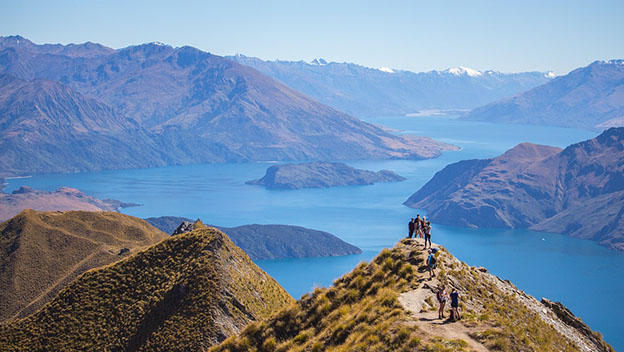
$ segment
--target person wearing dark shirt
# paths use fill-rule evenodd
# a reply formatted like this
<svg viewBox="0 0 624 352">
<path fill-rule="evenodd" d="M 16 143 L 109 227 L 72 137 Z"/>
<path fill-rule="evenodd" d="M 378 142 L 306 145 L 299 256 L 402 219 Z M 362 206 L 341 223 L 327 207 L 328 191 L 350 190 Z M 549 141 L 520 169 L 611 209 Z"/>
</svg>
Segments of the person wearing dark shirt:
<svg viewBox="0 0 624 352">
<path fill-rule="evenodd" d="M 450 320 L 455 321 L 460 319 L 459 310 L 458 312 L 459 300 L 459 294 L 458 292 L 454 287 L 450 295 L 451 301 L 451 309 Z"/>
<path fill-rule="evenodd" d="M 415 227 L 415 223 L 414 218 L 412 218 L 408 225 L 408 232 L 409 230 L 408 238 L 412 238 L 412 237 L 414 233 Z"/>
</svg>

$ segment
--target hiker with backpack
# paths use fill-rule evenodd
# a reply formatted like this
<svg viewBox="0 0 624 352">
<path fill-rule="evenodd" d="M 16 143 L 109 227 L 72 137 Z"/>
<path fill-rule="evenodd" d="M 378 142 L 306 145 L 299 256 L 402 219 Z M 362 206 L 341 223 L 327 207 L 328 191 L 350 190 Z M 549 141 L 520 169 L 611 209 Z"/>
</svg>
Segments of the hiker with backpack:
<svg viewBox="0 0 624 352">
<path fill-rule="evenodd" d="M 412 238 L 413 235 L 415 230 L 415 222 L 414 218 L 412 218 L 409 223 L 408 226 L 408 238 Z"/>
<path fill-rule="evenodd" d="M 435 272 L 434 271 L 436 265 L 437 259 L 432 249 L 430 248 L 428 252 L 430 254 L 428 255 L 426 265 L 427 263 L 427 270 L 429 270 L 430 274 L 430 280 L 435 276 Z"/>
<path fill-rule="evenodd" d="M 451 303 L 451 307 L 450 320 L 452 321 L 456 321 L 460 319 L 461 318 L 459 314 L 458 308 L 459 302 L 459 294 L 456 288 L 453 288 L 451 293 L 450 295 Z"/>
<path fill-rule="evenodd" d="M 439 319 L 443 319 L 444 317 L 444 310 L 445 304 L 448 299 L 448 295 L 443 284 L 442 286 L 438 286 L 436 297 L 438 301 L 440 306 L 439 309 Z"/>
</svg>

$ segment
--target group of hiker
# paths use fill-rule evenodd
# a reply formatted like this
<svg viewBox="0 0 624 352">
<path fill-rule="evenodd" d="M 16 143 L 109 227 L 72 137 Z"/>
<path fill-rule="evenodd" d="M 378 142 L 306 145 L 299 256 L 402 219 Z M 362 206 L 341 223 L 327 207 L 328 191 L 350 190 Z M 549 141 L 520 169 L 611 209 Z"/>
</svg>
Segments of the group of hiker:
<svg viewBox="0 0 624 352">
<path fill-rule="evenodd" d="M 454 288 L 452 288 L 452 291 L 449 295 L 446 291 L 445 285 L 438 285 L 437 290 L 436 297 L 440 305 L 438 313 L 439 313 L 439 319 L 444 319 L 444 308 L 447 302 L 450 298 L 451 302 L 451 307 L 449 320 L 454 321 L 459 320 L 460 316 L 458 308 L 459 306 L 459 292 Z"/>
<path fill-rule="evenodd" d="M 424 249 L 427 249 L 427 242 L 429 245 L 428 256 L 426 261 L 427 269 L 430 275 L 429 280 L 436 276 L 435 271 L 439 249 L 437 248 L 433 248 L 431 244 L 431 223 L 425 219 L 425 215 L 421 218 L 419 213 L 417 217 L 411 219 L 408 225 L 408 238 L 423 238 L 424 236 L 425 244 Z M 436 297 L 439 303 L 439 319 L 444 319 L 444 307 L 449 299 L 451 302 L 451 307 L 449 320 L 453 321 L 460 320 L 459 308 L 459 293 L 454 287 L 449 295 L 444 285 L 439 284 L 436 289 Z"/>
<path fill-rule="evenodd" d="M 421 220 L 419 213 L 416 218 L 412 218 L 408 225 L 408 238 L 412 238 L 413 235 L 415 239 L 419 237 L 425 239 L 425 244 L 424 248 L 427 249 L 427 243 L 429 243 L 429 248 L 431 248 L 431 223 L 423 216 Z"/>
</svg>

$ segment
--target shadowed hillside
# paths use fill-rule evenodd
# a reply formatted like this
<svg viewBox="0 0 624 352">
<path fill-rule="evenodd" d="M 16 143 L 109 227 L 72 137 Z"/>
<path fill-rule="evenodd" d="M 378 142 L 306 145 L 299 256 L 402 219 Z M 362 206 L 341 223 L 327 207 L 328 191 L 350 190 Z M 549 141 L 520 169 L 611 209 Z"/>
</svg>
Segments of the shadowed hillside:
<svg viewBox="0 0 624 352">
<path fill-rule="evenodd" d="M 456 150 L 453 146 L 422 137 L 395 135 L 329 107 L 251 68 L 221 57 L 187 46 L 176 48 L 156 42 L 107 51 L 98 46 L 85 45 L 71 56 L 64 55 L 60 49 L 49 50 L 20 37 L 7 37 L 0 41 L 0 112 L 7 121 L 0 121 L 0 139 L 5 145 L 0 150 L 0 171 L 20 173 L 55 172 L 119 168 L 131 168 L 206 162 L 231 162 L 285 160 L 418 159 L 437 157 L 443 150 Z M 94 49 L 93 55 L 88 55 L 89 46 Z"/>
<path fill-rule="evenodd" d="M 265 321 L 250 324 L 240 335 L 231 338 L 212 350 L 213 352 L 274 351 L 538 351 L 614 351 L 601 338 L 562 306 L 547 300 L 543 303 L 519 290 L 511 283 L 459 261 L 442 248 L 438 260 L 437 277 L 428 281 L 429 274 L 424 272 L 426 255 L 419 240 L 403 240 L 391 250 L 385 249 L 369 263 L 362 263 L 351 272 L 338 279 L 328 288 L 319 288 Z M 460 291 L 463 318 L 457 322 L 445 322 L 437 317 L 437 305 L 434 288 L 440 283 Z"/>
<path fill-rule="evenodd" d="M 611 127 L 624 126 L 624 60 L 596 61 L 587 66 L 576 69 L 564 76 L 559 77 L 547 83 L 525 92 L 475 109 L 463 118 L 470 120 L 491 122 L 546 125 L 600 130 Z"/>
<path fill-rule="evenodd" d="M 84 211 L 56 212 L 39 212 L 27 209 L 11 219 L 0 224 L 0 321 L 17 317 L 23 317 L 32 313 L 56 296 L 59 291 L 79 275 L 90 269 L 103 266 L 127 257 L 148 246 L 155 244 L 168 236 L 141 219 L 113 212 L 88 212 Z"/>
<path fill-rule="evenodd" d="M 624 157 L 624 128 L 611 128 L 595 138 L 571 145 L 564 149 L 525 143 L 518 145 L 496 158 L 483 160 L 468 160 L 448 165 L 403 204 L 411 207 L 427 210 L 427 218 L 443 224 L 476 227 L 513 228 L 526 228 L 542 231 L 565 234 L 578 238 L 593 240 L 612 249 L 624 250 Z"/>
<path fill-rule="evenodd" d="M 220 231 L 202 225 L 198 222 L 194 231 L 169 238 L 150 248 L 115 264 L 85 273 L 60 292 L 58 296 L 36 313 L 22 320 L 0 325 L 0 346 L 8 350 L 19 351 L 49 350 L 58 351 L 96 350 L 111 351 L 202 351 L 236 333 L 251 321 L 270 317 L 272 313 L 292 302 L 292 298 L 270 277 L 260 269 Z"/>
</svg>

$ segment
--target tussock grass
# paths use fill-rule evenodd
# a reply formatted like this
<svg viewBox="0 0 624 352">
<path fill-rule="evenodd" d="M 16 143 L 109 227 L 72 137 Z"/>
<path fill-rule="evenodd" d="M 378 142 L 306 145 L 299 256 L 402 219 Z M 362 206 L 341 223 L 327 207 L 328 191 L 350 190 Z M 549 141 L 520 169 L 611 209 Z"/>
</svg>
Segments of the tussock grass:
<svg viewBox="0 0 624 352">
<path fill-rule="evenodd" d="M 57 293 L 79 275 L 92 268 L 103 266 L 117 261 L 168 238 L 166 234 L 140 219 L 114 212 L 95 212 L 79 211 L 57 212 L 40 212 L 28 209 L 0 224 L 0 321 L 26 316 L 34 312 L 55 297 Z"/>
<path fill-rule="evenodd" d="M 220 231 L 199 225 L 195 231 L 170 238 L 127 259 L 100 269 L 88 271 L 68 286 L 40 311 L 24 319 L 0 326 L 0 350 L 23 351 L 80 351 L 84 350 L 119 351 L 178 351 L 203 350 L 233 334 L 253 320 L 267 318 L 274 312 L 291 303 L 292 299 L 276 282 L 250 261 L 248 257 Z M 272 342 L 267 341 L 267 349 Z"/>
</svg>

